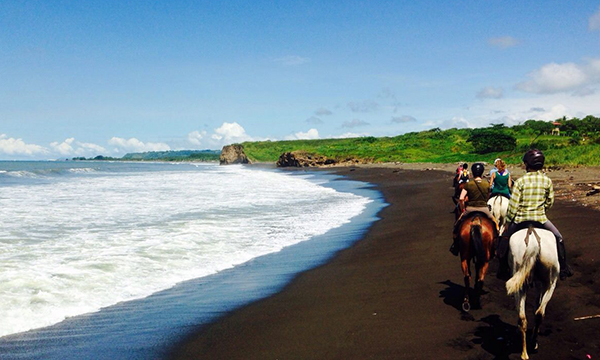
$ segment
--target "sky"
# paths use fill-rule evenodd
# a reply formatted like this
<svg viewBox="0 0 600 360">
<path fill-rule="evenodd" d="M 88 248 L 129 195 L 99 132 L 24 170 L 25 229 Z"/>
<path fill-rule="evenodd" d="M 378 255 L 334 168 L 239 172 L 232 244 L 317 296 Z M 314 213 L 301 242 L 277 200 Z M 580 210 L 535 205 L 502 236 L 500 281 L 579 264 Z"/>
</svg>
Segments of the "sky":
<svg viewBox="0 0 600 360">
<path fill-rule="evenodd" d="M 307 139 L 367 136 L 391 136 L 434 128 L 479 127 L 502 123 L 511 126 L 530 119 L 553 120 L 562 117 L 600 116 L 600 1 L 502 1 L 496 0 L 450 1 L 226 1 L 17 1 L 0 1 L 0 160 L 40 160 L 102 155 L 119 157 L 129 152 L 192 149 L 219 149 L 224 145 L 245 141 Z"/>
</svg>

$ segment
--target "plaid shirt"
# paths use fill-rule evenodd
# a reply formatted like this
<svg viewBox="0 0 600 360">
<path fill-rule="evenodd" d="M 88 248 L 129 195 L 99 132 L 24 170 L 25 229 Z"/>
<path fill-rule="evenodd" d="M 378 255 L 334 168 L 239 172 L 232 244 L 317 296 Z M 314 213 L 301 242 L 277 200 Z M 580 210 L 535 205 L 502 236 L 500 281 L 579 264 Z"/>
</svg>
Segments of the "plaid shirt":
<svg viewBox="0 0 600 360">
<path fill-rule="evenodd" d="M 526 173 L 524 176 L 516 180 L 513 187 L 513 192 L 509 204 L 507 214 L 507 221 L 518 223 L 525 221 L 537 221 L 543 223 L 547 221 L 546 212 L 554 203 L 554 193 L 552 180 L 540 171 Z"/>
</svg>

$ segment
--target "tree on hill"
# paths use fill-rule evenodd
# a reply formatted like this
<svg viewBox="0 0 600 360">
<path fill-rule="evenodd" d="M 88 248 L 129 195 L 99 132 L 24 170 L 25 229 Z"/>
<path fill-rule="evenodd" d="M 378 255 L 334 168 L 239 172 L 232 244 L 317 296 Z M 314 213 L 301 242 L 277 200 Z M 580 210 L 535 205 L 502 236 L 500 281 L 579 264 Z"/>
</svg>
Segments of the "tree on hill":
<svg viewBox="0 0 600 360">
<path fill-rule="evenodd" d="M 517 143 L 515 137 L 507 131 L 505 130 L 503 126 L 494 126 L 490 128 L 473 129 L 467 141 L 473 145 L 476 153 L 483 154 L 493 152 L 511 151 L 515 148 Z"/>
</svg>

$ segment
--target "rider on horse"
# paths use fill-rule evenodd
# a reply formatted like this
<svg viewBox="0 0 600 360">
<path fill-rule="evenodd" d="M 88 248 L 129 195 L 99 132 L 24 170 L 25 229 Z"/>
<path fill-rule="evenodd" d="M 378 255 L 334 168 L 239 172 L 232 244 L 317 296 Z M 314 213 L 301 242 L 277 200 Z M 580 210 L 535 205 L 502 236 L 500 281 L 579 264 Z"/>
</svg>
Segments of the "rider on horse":
<svg viewBox="0 0 600 360">
<path fill-rule="evenodd" d="M 469 176 L 468 165 L 469 164 L 465 163 L 457 168 L 456 173 L 453 180 L 453 186 L 455 189 L 455 193 L 453 197 L 456 204 L 458 200 L 461 192 L 463 188 L 465 183 L 469 182 Z"/>
<path fill-rule="evenodd" d="M 450 248 L 450 252 L 456 256 L 459 254 L 459 248 L 457 243 L 458 235 L 458 231 L 457 230 L 465 216 L 470 213 L 475 211 L 480 212 L 486 215 L 495 222 L 496 222 L 488 207 L 487 203 L 490 185 L 487 180 L 482 179 L 484 168 L 483 164 L 479 163 L 472 164 L 471 170 L 473 178 L 471 181 L 466 182 L 460 194 L 459 201 L 460 208 L 463 212 L 459 219 L 456 221 L 453 232 L 453 243 Z M 465 200 L 468 204 L 465 208 Z"/>
<path fill-rule="evenodd" d="M 497 276 L 502 279 L 509 276 L 507 253 L 509 244 L 508 240 L 513 233 L 520 229 L 519 224 L 528 221 L 539 222 L 543 228 L 552 232 L 556 236 L 559 262 L 560 266 L 560 279 L 562 280 L 573 275 L 572 269 L 566 264 L 566 253 L 562 236 L 558 230 L 546 216 L 546 212 L 554 203 L 554 193 L 552 181 L 541 170 L 544 165 L 545 158 L 541 150 L 533 149 L 524 154 L 523 159 L 527 172 L 524 176 L 515 181 L 513 188 L 513 193 L 509 205 L 507 215 L 508 226 L 500 238 L 498 249 L 498 254 L 500 265 Z"/>
<path fill-rule="evenodd" d="M 495 163 L 494 163 L 497 169 L 491 175 L 490 183 L 492 187 L 490 197 L 500 195 L 509 198 L 511 197 L 510 193 L 510 189 L 512 186 L 512 179 L 510 174 L 506 168 L 506 163 L 500 159 L 496 159 Z"/>
</svg>

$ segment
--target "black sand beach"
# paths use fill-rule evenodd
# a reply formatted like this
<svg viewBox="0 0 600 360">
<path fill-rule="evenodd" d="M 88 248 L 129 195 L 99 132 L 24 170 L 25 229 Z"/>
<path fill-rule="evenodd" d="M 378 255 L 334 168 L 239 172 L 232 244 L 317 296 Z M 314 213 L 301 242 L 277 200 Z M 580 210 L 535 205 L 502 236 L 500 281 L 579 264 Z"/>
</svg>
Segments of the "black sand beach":
<svg viewBox="0 0 600 360">
<path fill-rule="evenodd" d="M 443 171 L 406 170 L 390 168 L 341 168 L 334 171 L 350 178 L 375 184 L 390 205 L 381 211 L 380 217 L 363 239 L 350 248 L 341 252 L 325 265 L 301 274 L 280 293 L 232 312 L 212 324 L 203 326 L 173 350 L 171 359 L 500 359 L 519 357 L 519 344 L 515 328 L 517 317 L 512 299 L 506 295 L 503 282 L 495 278 L 496 260 L 492 264 L 486 282 L 481 309 L 474 309 L 468 314 L 461 313 L 460 306 L 463 288 L 459 260 L 448 252 L 453 217 L 451 210 L 451 174 Z M 600 314 L 600 275 L 598 263 L 600 255 L 600 212 L 574 203 L 558 200 L 549 215 L 564 236 L 570 261 L 576 272 L 575 277 L 560 282 L 548 307 L 546 321 L 541 330 L 539 352 L 531 358 L 546 359 L 596 359 L 600 357 L 600 318 L 575 321 L 575 317 Z M 529 305 L 529 318 L 533 320 L 532 309 Z"/>
</svg>

